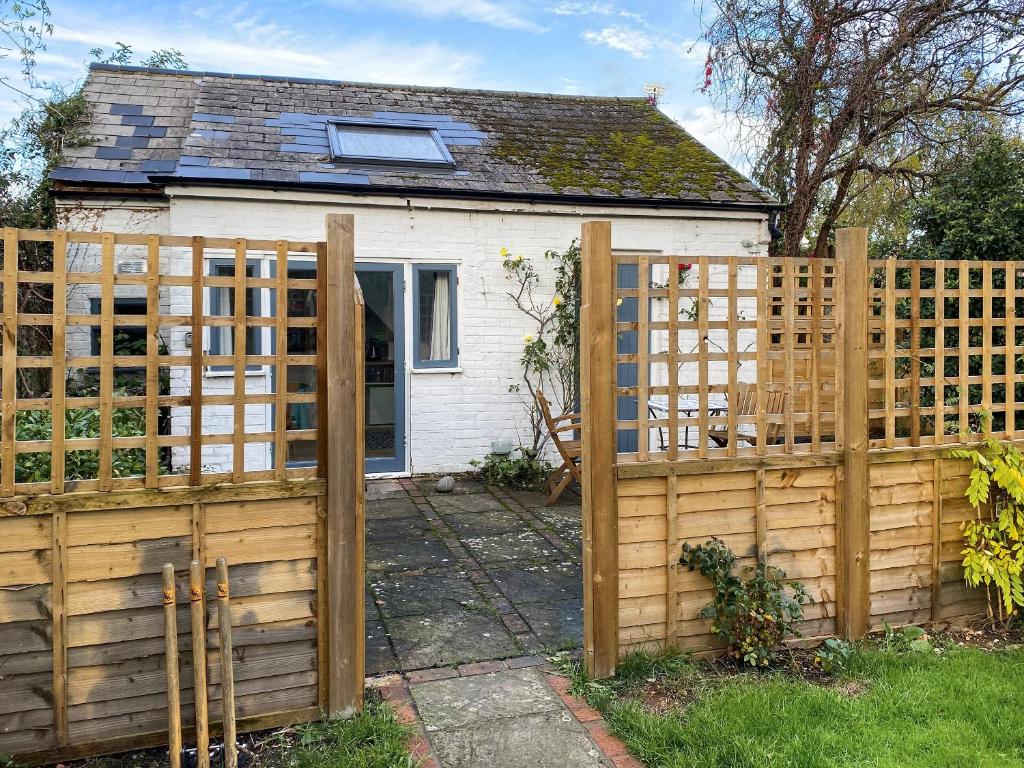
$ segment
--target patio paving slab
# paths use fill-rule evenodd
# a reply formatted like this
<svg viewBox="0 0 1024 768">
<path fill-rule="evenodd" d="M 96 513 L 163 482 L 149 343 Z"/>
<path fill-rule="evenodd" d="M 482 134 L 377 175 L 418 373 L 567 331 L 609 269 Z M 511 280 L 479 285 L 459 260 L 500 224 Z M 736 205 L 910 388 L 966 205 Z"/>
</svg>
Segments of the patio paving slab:
<svg viewBox="0 0 1024 768">
<path fill-rule="evenodd" d="M 431 529 L 431 524 L 427 519 L 417 512 L 416 516 L 405 516 L 393 518 L 379 518 L 367 519 L 365 525 L 366 542 L 386 541 L 397 539 L 423 539 Z"/>
<path fill-rule="evenodd" d="M 365 515 L 367 520 L 400 518 L 407 517 L 422 517 L 422 514 L 414 502 L 407 495 L 400 498 L 390 498 L 374 500 L 367 498 L 365 506 Z"/>
<path fill-rule="evenodd" d="M 457 727 L 521 715 L 561 711 L 561 701 L 544 679 L 541 672 L 534 668 L 526 668 L 473 676 L 433 681 L 411 685 L 411 691 L 428 731 Z"/>
<path fill-rule="evenodd" d="M 582 635 L 583 613 L 582 598 L 548 603 L 525 603 L 519 606 L 519 612 L 526 620 L 534 632 L 548 648 L 570 648 L 576 645 Z"/>
<path fill-rule="evenodd" d="M 593 768 L 612 766 L 585 729 L 571 714 L 537 668 L 532 666 L 409 684 L 409 688 L 427 735 L 442 768 Z"/>
<path fill-rule="evenodd" d="M 451 494 L 443 494 L 429 495 L 427 499 L 431 506 L 440 513 L 479 512 L 506 511 L 505 505 L 498 499 L 486 492 L 481 493 Z"/>
<path fill-rule="evenodd" d="M 456 610 L 481 603 L 481 597 L 465 572 L 454 569 L 446 569 L 437 571 L 374 575 L 371 579 L 371 586 L 377 607 L 386 618 L 433 613 L 443 610 Z"/>
<path fill-rule="evenodd" d="M 453 514 L 442 514 L 446 522 L 460 538 L 480 537 L 519 531 L 530 531 L 528 524 L 515 514 L 504 509 L 481 512 L 473 512 Z"/>
<path fill-rule="evenodd" d="M 454 557 L 448 548 L 437 537 L 427 534 L 420 537 L 371 542 L 367 542 L 366 555 L 366 567 L 368 571 L 398 571 L 416 569 L 451 567 L 454 563 Z"/>
<path fill-rule="evenodd" d="M 366 647 L 365 670 L 367 675 L 374 675 L 389 671 L 394 671 L 398 669 L 398 662 L 390 646 L 383 623 L 379 621 L 369 620 L 366 624 Z"/>
<path fill-rule="evenodd" d="M 443 768 L 580 768 L 595 768 L 609 765 L 583 729 L 568 714 L 552 713 L 547 715 L 528 715 L 509 719 L 484 722 L 473 726 L 427 734 Z"/>
<path fill-rule="evenodd" d="M 462 542 L 472 553 L 477 560 L 483 564 L 516 560 L 543 560 L 560 559 L 564 556 L 549 542 L 536 533 L 528 530 L 501 535 L 464 538 Z"/>
<path fill-rule="evenodd" d="M 574 562 L 547 562 L 541 563 L 502 565 L 493 567 L 488 573 L 505 596 L 514 604 L 541 602 L 545 603 L 573 598 L 582 599 L 582 566 Z"/>
<path fill-rule="evenodd" d="M 512 637 L 498 619 L 478 611 L 462 610 L 398 617 L 388 620 L 387 625 L 402 668 L 408 670 L 439 666 L 448 666 L 485 660 L 505 658 L 519 654 L 519 650 Z"/>
</svg>

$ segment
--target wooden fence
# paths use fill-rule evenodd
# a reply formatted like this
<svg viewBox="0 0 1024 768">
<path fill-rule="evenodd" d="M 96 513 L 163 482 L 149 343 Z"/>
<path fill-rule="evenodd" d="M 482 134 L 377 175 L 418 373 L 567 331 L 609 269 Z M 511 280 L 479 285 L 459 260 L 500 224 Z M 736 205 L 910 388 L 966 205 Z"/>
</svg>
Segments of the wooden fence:
<svg viewBox="0 0 1024 768">
<path fill-rule="evenodd" d="M 717 644 L 699 610 L 712 599 L 708 582 L 678 565 L 682 544 L 722 538 L 749 566 L 761 559 L 804 583 L 816 602 L 805 611 L 804 636 L 860 635 L 873 626 L 969 616 L 983 610 L 983 598 L 965 589 L 959 565 L 960 524 L 973 513 L 963 496 L 968 468 L 945 457 L 949 446 L 975 442 L 981 433 L 1019 439 L 1017 403 L 1024 399 L 1024 377 L 1019 369 L 1024 339 L 1016 318 L 1024 318 L 1020 276 L 1015 264 L 905 261 L 869 262 L 863 230 L 841 230 L 835 259 L 784 259 L 744 256 L 679 256 L 611 250 L 610 223 L 584 224 L 583 405 L 585 648 L 591 673 L 607 676 L 625 649 L 671 645 L 710 651 Z"/>
<path fill-rule="evenodd" d="M 329 217 L 326 243 L 7 229 L 3 234 L 3 323 L 0 452 L 0 750 L 34 762 L 103 753 L 167 741 L 160 568 L 171 561 L 177 572 L 182 681 L 191 681 L 187 569 L 192 558 L 212 569 L 218 556 L 230 562 L 236 689 L 241 728 L 250 729 L 315 717 L 322 709 L 345 715 L 361 706 L 363 678 L 361 351 L 362 305 L 354 282 L 351 217 Z M 220 697 L 215 610 L 207 604 L 210 698 Z M 246 391 L 246 372 L 269 365 L 276 383 L 271 394 Z M 312 392 L 287 386 L 296 368 L 315 372 Z M 222 369 L 231 374 L 230 392 L 211 393 L 211 373 Z M 250 354 L 256 332 L 271 336 L 270 354 Z M 300 257 L 316 276 L 292 278 L 288 263 Z M 253 275 L 253 260 L 268 260 L 276 267 L 271 278 Z M 193 719 L 191 685 L 184 683 L 185 723 Z M 145 312 L 120 314 L 124 297 L 131 297 Z M 254 408 L 271 417 L 247 425 Z M 253 455 L 271 458 L 269 466 L 251 466 Z M 295 462 L 295 445 L 310 461 Z M 211 275 L 212 263 L 229 265 Z M 207 596 L 215 594 L 210 571 Z"/>
</svg>

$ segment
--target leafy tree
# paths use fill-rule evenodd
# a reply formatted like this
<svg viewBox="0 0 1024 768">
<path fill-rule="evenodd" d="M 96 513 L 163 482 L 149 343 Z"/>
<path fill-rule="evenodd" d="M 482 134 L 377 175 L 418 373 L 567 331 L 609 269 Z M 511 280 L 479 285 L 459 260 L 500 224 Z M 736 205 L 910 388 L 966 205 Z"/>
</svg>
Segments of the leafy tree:
<svg viewBox="0 0 1024 768">
<path fill-rule="evenodd" d="M 791 256 L 801 252 L 800 242 L 813 226 L 814 251 L 824 254 L 838 220 L 885 179 L 897 191 L 918 188 L 934 176 L 930 158 L 956 152 L 972 139 L 971 119 L 1017 118 L 1024 108 L 1024 4 L 1019 0 L 844 0 L 714 0 L 715 15 L 704 31 L 710 45 L 705 86 L 742 126 L 746 145 L 755 147 L 754 178 L 787 205 L 780 253 Z"/>
<path fill-rule="evenodd" d="M 1021 139 L 992 135 L 981 141 L 974 154 L 944 168 L 943 178 L 913 205 L 910 256 L 923 258 L 986 260 L 1024 260 L 1024 143 Z"/>
<path fill-rule="evenodd" d="M 34 83 L 34 72 L 37 53 L 45 48 L 45 37 L 52 33 L 53 27 L 49 20 L 51 13 L 46 0 L 0 0 L 0 37 L 4 42 L 0 44 L 0 59 L 7 58 L 12 55 L 17 55 L 21 63 L 20 71 L 23 79 L 30 89 Z M 9 75 L 0 76 L 0 84 L 25 96 L 25 91 L 20 84 L 15 84 Z"/>
<path fill-rule="evenodd" d="M 139 61 L 138 65 L 145 67 L 180 69 L 188 69 L 188 65 L 179 49 L 156 49 L 148 56 Z M 135 54 L 133 46 L 117 41 L 114 48 L 110 53 L 106 53 L 103 48 L 94 48 L 89 51 L 92 58 L 98 62 L 125 65 L 132 65 Z"/>
</svg>

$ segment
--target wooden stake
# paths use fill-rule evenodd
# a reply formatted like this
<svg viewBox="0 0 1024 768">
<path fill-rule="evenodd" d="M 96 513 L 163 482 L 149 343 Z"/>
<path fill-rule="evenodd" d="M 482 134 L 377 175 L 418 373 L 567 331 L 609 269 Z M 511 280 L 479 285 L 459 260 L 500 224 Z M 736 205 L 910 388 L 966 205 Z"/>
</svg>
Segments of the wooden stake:
<svg viewBox="0 0 1024 768">
<path fill-rule="evenodd" d="M 173 565 L 168 563 L 163 566 L 163 592 L 165 647 L 165 660 L 167 691 L 169 768 L 180 768 L 182 739 L 181 730 L 180 690 L 176 612 L 175 577 Z"/>
<path fill-rule="evenodd" d="M 199 560 L 192 560 L 190 567 L 191 630 L 193 658 L 197 760 L 197 768 L 210 768 L 209 745 L 207 678 L 206 669 L 207 665 L 205 627 L 204 590 L 204 569 Z"/>
<path fill-rule="evenodd" d="M 235 707 L 234 698 L 233 658 L 228 571 L 226 559 L 220 556 L 216 561 L 219 631 L 223 718 L 224 751 L 226 768 L 237 768 L 238 763 L 236 741 Z"/>
</svg>

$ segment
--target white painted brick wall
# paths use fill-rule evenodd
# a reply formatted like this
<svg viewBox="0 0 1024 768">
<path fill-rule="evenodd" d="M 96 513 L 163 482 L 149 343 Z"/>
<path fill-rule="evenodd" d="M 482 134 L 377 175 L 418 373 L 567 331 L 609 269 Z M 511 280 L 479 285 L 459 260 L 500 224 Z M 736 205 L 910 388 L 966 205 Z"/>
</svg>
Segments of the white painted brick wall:
<svg viewBox="0 0 1024 768">
<path fill-rule="evenodd" d="M 502 267 L 501 247 L 533 259 L 544 279 L 543 291 L 553 292 L 553 272 L 542 256 L 547 249 L 565 249 L 578 234 L 584 219 L 610 218 L 615 249 L 653 249 L 687 255 L 742 255 L 764 251 L 768 237 L 765 215 L 756 212 L 678 211 L 591 208 L 383 198 L 350 198 L 317 194 L 185 189 L 172 190 L 166 230 L 169 234 L 265 238 L 322 239 L 327 213 L 353 213 L 356 218 L 356 260 L 404 263 L 407 289 L 412 287 L 410 265 L 416 261 L 459 264 L 459 336 L 461 373 L 411 372 L 408 376 L 410 471 L 419 472 L 467 470 L 470 460 L 487 454 L 492 439 L 502 437 L 527 443 L 530 433 L 521 397 L 508 391 L 519 379 L 523 335 L 534 330 L 505 293 L 511 287 Z M 252 405 L 247 411 L 247 430 L 269 430 L 269 411 Z M 222 414 L 204 410 L 205 432 L 229 430 L 230 407 Z M 212 446 L 204 450 L 204 464 L 230 466 L 230 446 Z M 248 445 L 246 467 L 261 469 L 269 454 L 264 445 Z M 231 392 L 231 377 L 206 377 L 204 392 Z M 269 375 L 246 376 L 248 392 L 268 392 L 271 386 Z M 171 311 L 189 313 L 187 289 L 170 299 Z M 181 374 L 172 378 L 172 394 L 186 393 L 188 378 Z M 411 335 L 411 297 L 406 293 L 407 345 Z M 184 352 L 179 333 L 171 338 L 171 354 Z M 187 432 L 187 415 L 174 421 L 175 434 Z M 187 260 L 173 271 L 188 271 Z M 715 306 L 711 310 L 716 317 L 725 309 Z"/>
</svg>

